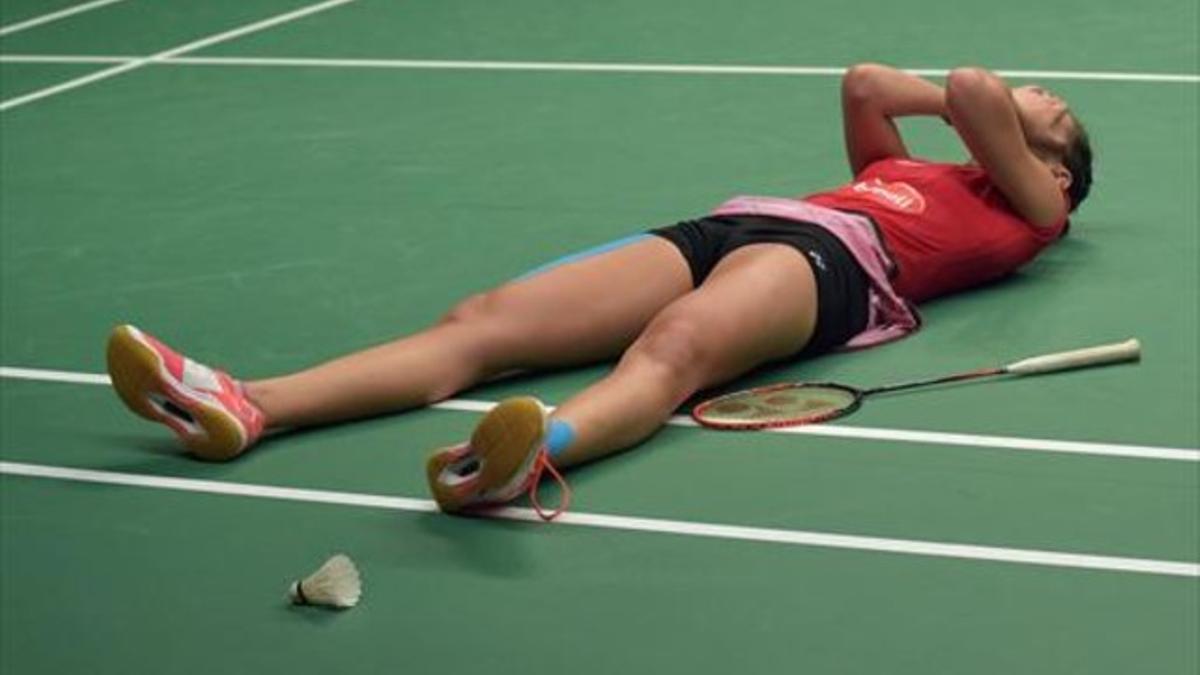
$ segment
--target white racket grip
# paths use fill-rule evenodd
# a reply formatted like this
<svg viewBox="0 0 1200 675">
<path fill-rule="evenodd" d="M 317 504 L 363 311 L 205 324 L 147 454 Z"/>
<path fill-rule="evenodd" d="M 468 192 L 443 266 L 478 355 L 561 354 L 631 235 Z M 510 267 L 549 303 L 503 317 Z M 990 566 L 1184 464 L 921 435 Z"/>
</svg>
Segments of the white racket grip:
<svg viewBox="0 0 1200 675">
<path fill-rule="evenodd" d="M 1005 371 L 1012 374 L 1025 375 L 1051 372 L 1140 359 L 1140 343 L 1135 338 L 1122 342 L 1028 358 L 1006 365 Z"/>
</svg>

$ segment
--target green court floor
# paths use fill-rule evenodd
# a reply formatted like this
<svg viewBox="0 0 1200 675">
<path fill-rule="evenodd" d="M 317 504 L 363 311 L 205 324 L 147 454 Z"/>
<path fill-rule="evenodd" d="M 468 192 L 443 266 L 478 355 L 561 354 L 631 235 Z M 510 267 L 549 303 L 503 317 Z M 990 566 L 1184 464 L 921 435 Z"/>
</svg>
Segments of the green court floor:
<svg viewBox="0 0 1200 675">
<path fill-rule="evenodd" d="M 1106 673 L 1195 673 L 1200 667 L 1200 118 L 1200 19 L 1196 2 L 934 3 L 643 2 L 383 2 L 116 0 L 22 29 L 22 24 L 81 4 L 65 1 L 0 0 L 0 673 L 522 672 Z M 463 438 L 489 403 L 520 392 L 557 404 L 604 373 L 605 366 L 500 381 L 462 394 L 447 406 L 276 438 L 231 464 L 200 463 L 179 452 L 166 432 L 128 415 L 103 379 L 103 343 L 113 324 L 137 323 L 202 360 L 251 378 L 280 373 L 424 327 L 457 299 L 569 253 L 703 212 L 733 194 L 798 195 L 845 181 L 836 70 L 865 59 L 939 72 L 967 62 L 1004 70 L 1013 82 L 1040 81 L 1066 97 L 1089 128 L 1098 154 L 1095 191 L 1074 220 L 1072 235 L 1010 280 L 923 307 L 924 330 L 894 345 L 775 368 L 738 383 L 824 378 L 869 385 L 991 365 L 1038 353 L 1139 337 L 1145 358 L 1135 365 L 878 398 L 853 417 L 812 433 L 716 433 L 674 423 L 639 449 L 572 473 L 573 516 L 551 526 L 504 518 L 455 519 L 430 511 L 422 470 L 428 450 Z M 367 584 L 362 606 L 341 614 L 288 607 L 286 586 L 338 550 L 358 560 Z M 941 122 L 904 122 L 911 149 L 921 155 L 960 160 L 964 153 Z"/>
</svg>

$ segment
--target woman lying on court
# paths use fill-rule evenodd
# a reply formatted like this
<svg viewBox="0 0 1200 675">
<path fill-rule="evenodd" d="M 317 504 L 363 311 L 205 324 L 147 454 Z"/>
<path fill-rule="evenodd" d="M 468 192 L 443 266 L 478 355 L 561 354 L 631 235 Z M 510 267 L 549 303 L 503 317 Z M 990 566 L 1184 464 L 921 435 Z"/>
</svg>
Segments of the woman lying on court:
<svg viewBox="0 0 1200 675">
<path fill-rule="evenodd" d="M 1091 181 L 1091 153 L 1086 132 L 1062 100 L 1038 86 L 1011 88 L 987 70 L 966 67 L 950 72 L 945 88 L 885 66 L 866 64 L 849 69 L 841 86 L 845 140 L 853 183 L 803 198 L 736 197 L 704 217 L 653 231 L 607 251 L 552 268 L 466 299 L 422 332 L 292 374 L 244 382 L 190 360 L 130 325 L 116 328 L 108 344 L 108 367 L 118 394 L 135 413 L 170 426 L 193 453 L 205 459 L 229 460 L 253 445 L 266 429 L 305 427 L 429 405 L 507 372 L 557 368 L 620 357 L 613 371 L 548 414 L 535 398 L 505 400 L 482 419 L 468 442 L 437 450 L 426 464 L 430 489 L 441 508 L 449 513 L 508 501 L 535 488 L 544 470 L 574 466 L 638 444 L 660 428 L 681 403 L 700 390 L 719 385 L 768 362 L 813 356 L 840 347 L 866 347 L 915 331 L 919 321 L 912 304 L 1011 274 L 1064 234 L 1069 213 L 1086 197 Z M 973 159 L 967 164 L 935 163 L 910 157 L 893 119 L 913 115 L 941 116 L 955 128 Z"/>
</svg>

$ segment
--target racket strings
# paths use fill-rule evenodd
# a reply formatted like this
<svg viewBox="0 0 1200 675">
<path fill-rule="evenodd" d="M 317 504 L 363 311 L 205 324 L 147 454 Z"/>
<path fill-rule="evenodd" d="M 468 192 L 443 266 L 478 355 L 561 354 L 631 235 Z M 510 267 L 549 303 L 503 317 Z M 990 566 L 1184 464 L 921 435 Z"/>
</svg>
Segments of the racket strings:
<svg viewBox="0 0 1200 675">
<path fill-rule="evenodd" d="M 851 389 L 833 386 L 809 385 L 790 385 L 741 392 L 717 399 L 695 411 L 696 416 L 702 423 L 745 428 L 811 423 L 843 415 L 858 405 L 859 394 Z"/>
</svg>

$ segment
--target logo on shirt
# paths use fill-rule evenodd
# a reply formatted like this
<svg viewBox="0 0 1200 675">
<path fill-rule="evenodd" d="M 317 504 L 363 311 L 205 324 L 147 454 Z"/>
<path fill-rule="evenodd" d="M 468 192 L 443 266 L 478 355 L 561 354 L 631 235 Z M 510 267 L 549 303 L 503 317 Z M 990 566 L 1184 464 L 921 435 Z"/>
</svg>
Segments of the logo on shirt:
<svg viewBox="0 0 1200 675">
<path fill-rule="evenodd" d="M 889 183 L 877 178 L 856 183 L 851 186 L 852 192 L 862 195 L 891 209 L 912 214 L 919 214 L 925 212 L 926 204 L 924 197 L 913 187 L 906 183 L 897 181 Z"/>
</svg>

